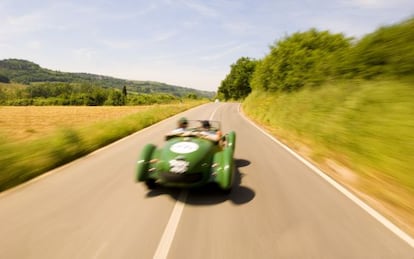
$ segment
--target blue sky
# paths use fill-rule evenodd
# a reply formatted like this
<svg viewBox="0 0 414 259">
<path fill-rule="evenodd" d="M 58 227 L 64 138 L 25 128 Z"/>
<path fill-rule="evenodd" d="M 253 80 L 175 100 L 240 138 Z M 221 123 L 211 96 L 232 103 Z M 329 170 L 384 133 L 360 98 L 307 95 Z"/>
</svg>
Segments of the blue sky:
<svg viewBox="0 0 414 259">
<path fill-rule="evenodd" d="M 0 59 L 17 58 L 33 61 L 43 67 L 66 72 L 85 72 L 135 80 L 148 80 L 161 82 L 203 90 L 216 91 L 221 82 L 230 71 L 230 65 L 234 63 L 241 57 L 262 58 L 269 52 L 269 46 L 279 39 L 296 32 L 315 28 L 358 38 L 375 30 L 380 26 L 399 22 L 414 15 L 414 0 L 250 0 L 154 0 L 150 1 L 136 0 L 36 0 L 0 0 Z"/>
</svg>

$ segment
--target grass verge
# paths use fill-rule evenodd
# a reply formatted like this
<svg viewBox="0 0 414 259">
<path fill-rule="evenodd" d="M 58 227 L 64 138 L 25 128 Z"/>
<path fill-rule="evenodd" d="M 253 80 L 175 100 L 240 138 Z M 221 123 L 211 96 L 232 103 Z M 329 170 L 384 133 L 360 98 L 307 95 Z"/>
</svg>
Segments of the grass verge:
<svg viewBox="0 0 414 259">
<path fill-rule="evenodd" d="M 291 147 L 317 164 L 333 178 L 345 185 L 408 232 L 414 235 L 414 164 L 411 157 L 414 152 L 414 96 L 413 85 L 409 83 L 387 81 L 389 82 L 355 82 L 337 83 L 333 85 L 326 85 L 316 88 L 306 88 L 298 92 L 286 93 L 253 92 L 243 103 L 245 113 Z"/>
<path fill-rule="evenodd" d="M 137 113 L 128 115 L 115 119 L 98 122 L 84 126 L 67 127 L 58 129 L 42 137 L 21 141 L 13 141 L 3 136 L 0 140 L 0 192 L 13 187 L 33 178 L 45 172 L 82 156 L 126 136 L 171 116 L 201 104 L 204 101 L 191 101 L 181 104 L 155 105 Z"/>
</svg>

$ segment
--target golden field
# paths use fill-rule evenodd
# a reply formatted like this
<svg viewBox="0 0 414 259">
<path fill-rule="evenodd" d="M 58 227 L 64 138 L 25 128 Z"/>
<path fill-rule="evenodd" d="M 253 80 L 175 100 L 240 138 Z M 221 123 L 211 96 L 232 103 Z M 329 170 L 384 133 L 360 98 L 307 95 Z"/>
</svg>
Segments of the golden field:
<svg viewBox="0 0 414 259">
<path fill-rule="evenodd" d="M 110 106 L 82 107 L 66 106 L 56 106 L 0 107 L 0 192 L 9 188 L 13 187 L 42 174 L 47 171 L 85 155 L 110 143 L 133 133 L 169 117 L 206 102 L 205 100 L 189 100 L 181 103 L 145 106 L 124 106 L 118 107 Z"/>
<path fill-rule="evenodd" d="M 0 106 L 0 135 L 2 135 L 11 141 L 31 139 L 39 137 L 53 132 L 57 129 L 71 127 L 86 126 L 97 122 L 108 121 L 132 114 L 148 110 L 152 106 L 62 106 Z"/>
</svg>

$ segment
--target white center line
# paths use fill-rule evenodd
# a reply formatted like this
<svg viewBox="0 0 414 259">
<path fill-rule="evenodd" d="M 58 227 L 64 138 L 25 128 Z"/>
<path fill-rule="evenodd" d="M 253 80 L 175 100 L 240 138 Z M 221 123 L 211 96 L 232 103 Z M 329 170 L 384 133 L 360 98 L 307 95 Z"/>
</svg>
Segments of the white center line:
<svg viewBox="0 0 414 259">
<path fill-rule="evenodd" d="M 166 227 L 153 257 L 155 259 L 166 259 L 167 257 L 172 243 L 179 223 L 181 216 L 183 210 L 187 199 L 188 191 L 184 189 L 180 194 L 177 201 L 174 206 L 173 210 Z M 220 107 L 223 107 L 221 105 L 217 106 L 211 115 L 210 114 L 209 120 L 212 120 L 215 114 Z"/>
<path fill-rule="evenodd" d="M 176 203 L 175 204 L 174 208 L 162 237 L 155 253 L 153 257 L 155 259 L 166 259 L 170 248 L 177 228 L 181 217 L 182 212 L 184 208 L 188 193 L 188 190 L 183 190 L 180 194 Z"/>
</svg>

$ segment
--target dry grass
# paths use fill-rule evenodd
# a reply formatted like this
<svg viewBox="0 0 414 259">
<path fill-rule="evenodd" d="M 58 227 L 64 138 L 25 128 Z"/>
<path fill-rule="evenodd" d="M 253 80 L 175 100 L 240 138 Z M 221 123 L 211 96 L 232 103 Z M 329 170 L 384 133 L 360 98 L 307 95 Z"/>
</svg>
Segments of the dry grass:
<svg viewBox="0 0 414 259">
<path fill-rule="evenodd" d="M 71 161 L 126 136 L 183 111 L 202 104 L 206 100 L 194 100 L 175 104 L 127 107 L 60 107 L 56 106 L 50 107 L 0 107 L 0 192 L 37 176 L 47 171 Z"/>
<path fill-rule="evenodd" d="M 151 106 L 122 106 L 118 107 L 110 106 L 99 106 L 95 107 L 81 106 L 26 106 L 22 107 L 6 106 L 0 106 L 0 134 L 4 136 L 10 141 L 33 139 L 53 132 L 59 128 L 87 126 L 96 122 L 108 121 L 132 114 L 148 110 Z"/>
</svg>

